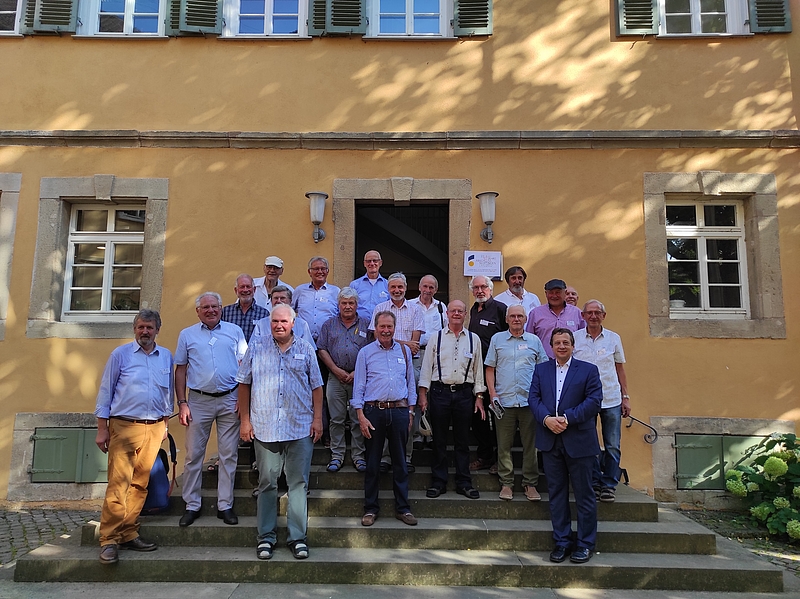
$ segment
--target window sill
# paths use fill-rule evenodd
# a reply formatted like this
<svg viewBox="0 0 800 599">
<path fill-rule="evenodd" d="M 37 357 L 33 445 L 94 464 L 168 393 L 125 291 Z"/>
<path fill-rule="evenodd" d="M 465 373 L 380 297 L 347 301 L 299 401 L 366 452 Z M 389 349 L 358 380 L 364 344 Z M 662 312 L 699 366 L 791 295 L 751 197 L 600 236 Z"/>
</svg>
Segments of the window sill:
<svg viewBox="0 0 800 599">
<path fill-rule="evenodd" d="M 754 33 L 743 33 L 707 34 L 655 34 L 656 39 L 678 39 L 682 40 L 693 39 L 716 40 L 734 38 L 747 38 L 754 37 Z"/>
<path fill-rule="evenodd" d="M 78 34 L 71 36 L 75 39 L 80 39 L 85 40 L 92 39 L 119 40 L 123 39 L 128 40 L 166 40 L 170 39 L 169 36 L 163 35 L 156 35 L 150 34 L 146 35 L 140 34 Z"/>
<path fill-rule="evenodd" d="M 778 318 L 744 319 L 702 319 L 698 318 L 690 319 L 676 319 L 669 316 L 650 316 L 650 334 L 655 337 L 690 338 L 739 338 L 746 339 L 767 338 L 786 339 L 785 321 Z"/>
<path fill-rule="evenodd" d="M 313 37 L 306 35 L 253 35 L 251 34 L 243 35 L 224 34 L 217 38 L 223 41 L 303 41 L 309 41 L 313 39 Z"/>
<path fill-rule="evenodd" d="M 132 337 L 132 319 L 127 322 L 62 322 L 38 320 L 27 320 L 26 336 L 33 339 L 56 338 L 71 338 L 75 339 L 96 338 L 126 339 Z"/>
<path fill-rule="evenodd" d="M 22 38 L 26 37 L 22 34 L 17 33 L 13 32 L 0 32 L 0 39 L 4 38 L 8 38 L 12 39 L 17 38 Z"/>
<path fill-rule="evenodd" d="M 674 320 L 745 320 L 749 318 L 749 315 L 743 312 L 705 312 L 698 310 L 684 310 L 674 309 L 670 311 L 670 318 Z"/>
<path fill-rule="evenodd" d="M 415 35 L 403 36 L 373 35 L 364 35 L 361 39 L 372 41 L 418 41 L 448 41 L 452 42 L 461 38 L 453 36 L 433 35 Z"/>
</svg>

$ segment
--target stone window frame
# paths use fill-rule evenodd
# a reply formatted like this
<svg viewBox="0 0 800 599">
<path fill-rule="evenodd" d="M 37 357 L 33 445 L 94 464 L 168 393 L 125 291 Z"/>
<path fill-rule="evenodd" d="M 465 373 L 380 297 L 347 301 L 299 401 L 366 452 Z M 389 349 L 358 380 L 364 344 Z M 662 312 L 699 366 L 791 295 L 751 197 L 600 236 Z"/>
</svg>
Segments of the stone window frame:
<svg viewBox="0 0 800 599">
<path fill-rule="evenodd" d="M 168 192 L 168 178 L 123 178 L 112 175 L 96 175 L 89 177 L 41 178 L 38 224 L 27 329 L 28 338 L 107 338 L 124 339 L 130 337 L 131 322 L 85 321 L 62 321 L 62 308 L 64 293 L 64 275 L 66 264 L 71 208 L 73 203 L 107 205 L 144 203 L 146 212 L 141 299 L 140 307 L 158 310 L 161 302 L 165 247 Z"/>
<path fill-rule="evenodd" d="M 644 173 L 644 219 L 647 272 L 647 291 L 650 334 L 655 337 L 734 338 L 786 338 L 780 254 L 776 179 L 773 174 L 723 173 L 716 171 L 701 171 L 694 173 Z M 727 196 L 744 202 L 747 275 L 749 294 L 750 315 L 749 319 L 682 319 L 670 318 L 666 244 L 665 208 L 668 197 L 703 200 L 723 199 Z"/>
<path fill-rule="evenodd" d="M 9 303 L 11 271 L 20 191 L 22 177 L 21 173 L 0 173 L 0 340 L 5 339 L 5 330 Z"/>
</svg>

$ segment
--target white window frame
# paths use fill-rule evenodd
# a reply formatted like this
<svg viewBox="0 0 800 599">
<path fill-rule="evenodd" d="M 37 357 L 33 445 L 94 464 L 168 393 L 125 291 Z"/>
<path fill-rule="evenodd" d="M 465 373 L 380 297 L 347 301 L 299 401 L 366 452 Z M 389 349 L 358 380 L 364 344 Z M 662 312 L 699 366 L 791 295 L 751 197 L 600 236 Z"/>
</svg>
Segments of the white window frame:
<svg viewBox="0 0 800 599">
<path fill-rule="evenodd" d="M 224 0 L 223 11 L 223 37 L 250 38 L 260 38 L 293 39 L 309 37 L 307 31 L 308 0 L 298 0 L 298 32 L 293 34 L 279 33 L 272 33 L 272 28 L 275 0 L 265 0 L 265 32 L 261 34 L 239 33 L 240 0 Z"/>
<path fill-rule="evenodd" d="M 439 33 L 413 33 L 413 6 L 414 0 L 406 0 L 406 33 L 380 33 L 380 0 L 368 0 L 368 24 L 366 38 L 384 38 L 405 39 L 409 38 L 420 39 L 438 39 L 442 38 L 449 39 L 454 37 L 452 22 L 454 2 L 450 0 L 439 0 Z"/>
<path fill-rule="evenodd" d="M 157 32 L 142 33 L 133 31 L 133 23 L 135 0 L 125 0 L 125 6 L 123 32 L 99 32 L 101 0 L 87 0 L 79 4 L 79 17 L 76 35 L 107 37 L 130 37 L 141 38 L 165 36 L 165 25 L 168 0 L 159 0 L 158 19 L 158 27 Z"/>
<path fill-rule="evenodd" d="M 699 318 L 712 319 L 750 319 L 749 295 L 747 268 L 747 249 L 745 241 L 744 212 L 744 201 L 731 199 L 698 200 L 672 199 L 668 197 L 665 208 L 671 206 L 694 206 L 698 225 L 666 225 L 666 238 L 697 239 L 700 294 L 701 307 L 679 307 L 670 305 L 670 319 L 695 319 Z M 733 239 L 737 241 L 738 270 L 741 306 L 737 308 L 710 307 L 709 291 L 712 285 L 708 279 L 708 261 L 706 241 L 714 239 Z M 726 205 L 735 207 L 736 227 L 705 226 L 703 209 L 705 205 Z"/>
<path fill-rule="evenodd" d="M 23 0 L 16 0 L 16 9 L 14 13 L 15 16 L 14 21 L 14 27 L 10 30 L 0 30 L 0 36 L 11 35 L 15 35 L 19 34 L 21 18 L 23 10 Z M 2 14 L 11 14 L 11 11 L 2 11 L 1 15 Z"/>
<path fill-rule="evenodd" d="M 112 230 L 115 212 L 130 210 L 145 211 L 145 204 L 139 204 L 108 206 L 99 206 L 95 204 L 73 204 L 71 208 L 64 286 L 64 295 L 62 309 L 62 317 L 64 321 L 115 322 L 129 322 L 138 309 L 129 311 L 119 310 L 111 310 L 110 304 L 111 298 L 114 251 L 113 247 L 117 244 L 132 244 L 141 245 L 144 252 L 144 232 L 117 232 Z M 73 270 L 76 244 L 101 243 L 106 244 L 105 259 L 103 267 L 102 297 L 100 310 L 86 310 L 74 311 L 70 309 Z M 109 229 L 101 232 L 83 231 L 75 231 L 79 210 L 107 210 Z M 141 285 L 139 289 L 141 299 Z M 138 267 L 143 268 L 142 263 Z"/>
<path fill-rule="evenodd" d="M 668 33 L 666 22 L 666 0 L 658 0 L 659 32 L 659 37 L 725 37 L 747 35 L 752 35 L 749 26 L 749 12 L 747 0 L 725 0 L 727 23 L 725 33 L 701 33 L 701 0 L 690 0 L 690 8 L 692 19 L 692 33 Z"/>
</svg>

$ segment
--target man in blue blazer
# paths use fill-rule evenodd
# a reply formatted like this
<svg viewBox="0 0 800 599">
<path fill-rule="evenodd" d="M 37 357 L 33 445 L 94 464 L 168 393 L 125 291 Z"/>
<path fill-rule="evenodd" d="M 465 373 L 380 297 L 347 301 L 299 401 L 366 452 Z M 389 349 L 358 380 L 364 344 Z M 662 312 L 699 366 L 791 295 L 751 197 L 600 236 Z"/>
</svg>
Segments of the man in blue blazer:
<svg viewBox="0 0 800 599">
<path fill-rule="evenodd" d="M 529 404 L 537 424 L 536 447 L 542 452 L 543 466 L 547 481 L 551 519 L 555 547 L 550 554 L 550 561 L 561 562 L 571 553 L 570 560 L 575 563 L 585 563 L 591 558 L 595 545 L 597 529 L 596 499 L 592 486 L 592 473 L 596 457 L 600 452 L 596 429 L 596 418 L 602 405 L 602 387 L 597 366 L 572 358 L 574 338 L 570 329 L 556 328 L 551 335 L 550 343 L 556 359 L 536 365 L 529 395 Z M 573 547 L 569 501 L 570 481 L 574 492 L 577 511 L 577 542 Z"/>
</svg>

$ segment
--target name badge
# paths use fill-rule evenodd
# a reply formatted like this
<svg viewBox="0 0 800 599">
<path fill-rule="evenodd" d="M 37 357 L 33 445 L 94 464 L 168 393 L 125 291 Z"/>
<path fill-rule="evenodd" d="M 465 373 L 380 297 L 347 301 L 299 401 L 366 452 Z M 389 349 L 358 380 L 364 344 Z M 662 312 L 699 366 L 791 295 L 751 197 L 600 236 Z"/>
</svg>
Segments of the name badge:
<svg viewBox="0 0 800 599">
<path fill-rule="evenodd" d="M 381 291 L 379 295 L 381 297 L 387 297 L 388 295 L 386 291 Z"/>
<path fill-rule="evenodd" d="M 465 357 L 469 359 L 473 358 L 473 354 L 471 352 L 467 351 L 465 351 L 464 354 Z"/>
<path fill-rule="evenodd" d="M 162 369 L 162 374 L 169 375 L 171 373 L 171 369 L 167 368 L 166 369 Z"/>
<path fill-rule="evenodd" d="M 305 359 L 305 355 L 303 354 L 295 354 L 294 357 L 295 360 L 303 360 Z"/>
<path fill-rule="evenodd" d="M 326 297 L 322 296 L 320 296 L 319 299 L 319 301 L 323 302 L 327 302 L 329 300 Z"/>
<path fill-rule="evenodd" d="M 212 337 L 209 341 L 208 344 L 213 347 L 216 343 L 217 342 L 217 338 L 216 337 Z"/>
<path fill-rule="evenodd" d="M 480 325 L 483 326 L 489 326 L 495 323 L 482 319 L 480 321 Z"/>
<path fill-rule="evenodd" d="M 570 326 L 575 326 L 575 321 L 570 321 L 572 320 L 568 321 L 567 320 L 567 325 Z"/>
<path fill-rule="evenodd" d="M 398 365 L 399 364 L 405 365 L 406 362 L 405 361 L 403 358 L 397 358 Z"/>
<path fill-rule="evenodd" d="M 365 338 L 367 337 L 367 333 L 365 331 L 361 331 L 358 333 L 360 337 Z"/>
<path fill-rule="evenodd" d="M 606 355 L 607 351 L 605 348 L 601 348 L 597 350 L 597 354 L 598 356 L 602 356 Z"/>
<path fill-rule="evenodd" d="M 518 350 L 524 350 L 528 349 L 528 345 L 523 343 L 519 344 L 518 345 Z"/>
</svg>

